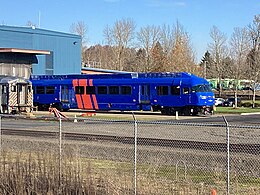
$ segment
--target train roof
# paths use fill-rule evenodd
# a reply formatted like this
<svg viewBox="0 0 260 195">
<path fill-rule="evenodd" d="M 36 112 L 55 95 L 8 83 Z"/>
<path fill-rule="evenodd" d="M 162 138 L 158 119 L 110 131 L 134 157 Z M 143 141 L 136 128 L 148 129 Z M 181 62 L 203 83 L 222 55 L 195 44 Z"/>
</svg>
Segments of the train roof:
<svg viewBox="0 0 260 195">
<path fill-rule="evenodd" d="M 19 77 L 8 76 L 4 76 L 0 75 L 0 84 L 11 83 L 26 83 L 24 84 L 29 83 L 31 83 L 31 81 L 27 79 Z"/>
<path fill-rule="evenodd" d="M 36 80 L 61 79 L 59 80 L 66 79 L 76 79 L 74 78 L 81 79 L 126 79 L 145 78 L 188 78 L 195 77 L 200 78 L 190 73 L 184 72 L 163 72 L 161 73 L 125 73 L 105 74 L 88 74 L 90 75 L 85 74 L 81 74 L 63 75 L 33 75 L 31 76 L 31 80 Z"/>
</svg>

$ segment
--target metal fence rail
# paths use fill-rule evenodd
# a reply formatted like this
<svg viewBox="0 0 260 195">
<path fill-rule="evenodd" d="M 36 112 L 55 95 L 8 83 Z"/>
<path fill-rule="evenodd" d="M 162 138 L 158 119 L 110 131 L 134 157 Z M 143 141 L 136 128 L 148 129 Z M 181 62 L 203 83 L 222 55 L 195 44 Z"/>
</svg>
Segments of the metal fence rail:
<svg viewBox="0 0 260 195">
<path fill-rule="evenodd" d="M 137 121 L 134 116 L 132 121 L 106 120 L 100 120 L 89 118 L 62 120 L 29 120 L 21 118 L 0 118 L 1 170 L 5 167 L 7 150 L 16 154 L 20 152 L 46 154 L 53 153 L 57 161 L 59 179 L 61 187 L 64 182 L 64 175 L 69 176 L 68 167 L 75 165 L 74 171 L 81 173 L 77 175 L 84 181 L 98 181 L 102 183 L 95 186 L 95 191 L 107 189 L 106 194 L 209 194 L 213 188 L 220 194 L 260 194 L 260 158 L 259 154 L 260 132 L 260 126 L 244 126 L 230 125 L 223 117 L 223 124 L 206 124 L 194 123 L 147 121 Z M 43 154 L 40 158 L 33 155 L 39 164 L 44 164 Z"/>
</svg>

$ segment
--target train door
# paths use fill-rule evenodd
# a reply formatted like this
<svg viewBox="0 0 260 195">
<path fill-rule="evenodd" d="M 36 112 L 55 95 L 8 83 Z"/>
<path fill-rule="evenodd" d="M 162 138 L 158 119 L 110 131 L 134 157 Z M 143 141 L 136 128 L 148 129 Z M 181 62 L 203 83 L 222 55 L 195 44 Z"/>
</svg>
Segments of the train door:
<svg viewBox="0 0 260 195">
<path fill-rule="evenodd" d="M 18 89 L 18 94 L 17 92 L 18 98 L 17 96 L 18 103 L 17 101 L 18 105 L 24 105 L 26 104 L 26 100 L 27 94 L 26 85 L 20 84 L 17 85 Z"/>
<path fill-rule="evenodd" d="M 8 106 L 8 100 L 7 89 L 8 91 L 7 85 L 0 85 L 1 91 L 1 113 L 5 113 L 9 110 L 7 110 Z"/>
<path fill-rule="evenodd" d="M 139 103 L 142 104 L 150 104 L 150 85 L 139 85 Z"/>
<path fill-rule="evenodd" d="M 188 87 L 182 87 L 182 98 L 184 105 L 190 105 L 191 103 L 191 99 L 190 88 Z"/>
<path fill-rule="evenodd" d="M 67 85 L 62 85 L 61 88 L 61 102 L 67 102 L 65 103 L 69 102 L 69 90 Z"/>
</svg>

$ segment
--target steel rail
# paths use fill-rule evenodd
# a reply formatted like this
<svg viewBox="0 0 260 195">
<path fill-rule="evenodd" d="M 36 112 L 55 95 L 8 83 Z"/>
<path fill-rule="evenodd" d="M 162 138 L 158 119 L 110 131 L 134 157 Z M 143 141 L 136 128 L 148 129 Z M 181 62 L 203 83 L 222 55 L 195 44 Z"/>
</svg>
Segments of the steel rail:
<svg viewBox="0 0 260 195">
<path fill-rule="evenodd" d="M 226 143 L 205 142 L 184 140 L 159 139 L 157 138 L 148 138 L 139 137 L 137 140 L 138 145 L 163 147 L 185 149 L 193 149 L 205 151 L 209 151 L 226 152 Z M 86 134 L 66 132 L 62 132 L 62 137 L 64 140 L 85 141 L 100 141 L 115 142 L 125 144 L 134 144 L 134 137 L 114 136 L 108 135 Z M 2 135 L 17 136 L 36 137 L 53 138 L 57 138 L 60 132 L 48 131 L 32 130 L 2 129 Z M 260 154 L 260 144 L 230 144 L 230 152 L 240 153 L 244 153 L 258 155 Z"/>
</svg>

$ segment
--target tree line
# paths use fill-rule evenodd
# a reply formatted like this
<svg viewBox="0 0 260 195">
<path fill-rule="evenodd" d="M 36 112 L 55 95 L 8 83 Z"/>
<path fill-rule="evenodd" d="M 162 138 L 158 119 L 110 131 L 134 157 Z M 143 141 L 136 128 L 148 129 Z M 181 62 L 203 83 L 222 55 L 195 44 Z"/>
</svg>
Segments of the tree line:
<svg viewBox="0 0 260 195">
<path fill-rule="evenodd" d="M 214 25 L 210 30 L 210 34 L 211 40 L 208 44 L 207 50 L 199 63 L 196 63 L 195 55 L 196 53 L 191 43 L 191 39 L 189 34 L 184 28 L 182 24 L 178 21 L 173 25 L 163 25 L 159 26 L 153 25 L 149 25 L 142 27 L 137 31 L 135 22 L 131 19 L 122 19 L 118 20 L 111 26 L 107 25 L 102 32 L 106 43 L 102 45 L 98 44 L 93 46 L 87 47 L 85 43 L 86 39 L 87 28 L 84 22 L 78 22 L 71 25 L 71 32 L 81 35 L 82 39 L 82 64 L 93 65 L 100 68 L 126 71 L 149 72 L 173 72 L 184 71 L 193 73 L 206 78 L 212 78 L 251 79 L 259 83 L 260 71 L 260 14 L 253 17 L 252 23 L 245 27 L 235 27 L 230 38 L 223 32 L 222 32 Z"/>
<path fill-rule="evenodd" d="M 150 72 L 181 71 L 193 72 L 199 74 L 201 68 L 195 64 L 195 52 L 192 46 L 190 37 L 188 33 L 178 21 L 173 26 L 167 25 L 158 26 L 152 25 L 148 25 L 144 27 L 141 27 L 139 31 L 136 31 L 136 25 L 132 19 L 123 19 L 116 21 L 112 26 L 106 26 L 103 31 L 104 38 L 106 43 L 103 45 L 98 44 L 93 46 L 87 47 L 82 44 L 82 58 L 83 64 L 94 64 L 101 68 L 125 71 Z M 71 32 L 79 34 L 79 31 L 75 28 L 82 29 L 86 27 L 80 23 L 75 23 Z M 83 33 L 79 35 L 83 37 Z"/>
</svg>

